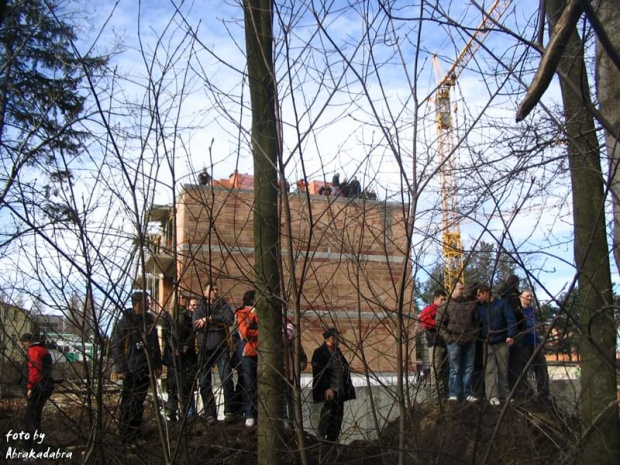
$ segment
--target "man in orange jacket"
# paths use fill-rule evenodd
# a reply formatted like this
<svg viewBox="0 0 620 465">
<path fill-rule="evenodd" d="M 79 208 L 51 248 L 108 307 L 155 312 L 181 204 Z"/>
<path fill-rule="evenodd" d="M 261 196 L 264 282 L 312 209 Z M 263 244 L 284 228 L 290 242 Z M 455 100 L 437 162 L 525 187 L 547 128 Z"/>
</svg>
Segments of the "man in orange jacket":
<svg viewBox="0 0 620 465">
<path fill-rule="evenodd" d="M 26 426 L 26 432 L 29 434 L 25 444 L 27 448 L 33 445 L 34 437 L 36 431 L 40 432 L 42 411 L 45 404 L 53 392 L 54 386 L 52 376 L 52 358 L 50 352 L 31 333 L 24 333 L 21 338 L 22 345 L 27 355 L 27 373 L 25 374 L 27 405 L 25 420 Z"/>
</svg>

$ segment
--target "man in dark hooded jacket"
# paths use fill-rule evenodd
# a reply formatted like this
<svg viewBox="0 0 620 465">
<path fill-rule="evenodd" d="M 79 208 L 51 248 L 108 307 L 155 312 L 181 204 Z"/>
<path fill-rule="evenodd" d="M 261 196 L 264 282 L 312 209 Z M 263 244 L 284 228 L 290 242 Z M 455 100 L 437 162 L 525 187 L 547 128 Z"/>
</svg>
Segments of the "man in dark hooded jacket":
<svg viewBox="0 0 620 465">
<path fill-rule="evenodd" d="M 334 442 L 339 438 L 344 412 L 344 402 L 356 398 L 355 391 L 353 386 L 349 369 L 349 365 L 338 346 L 339 338 L 339 332 L 335 327 L 324 330 L 323 336 L 326 341 L 314 351 L 312 359 L 313 379 L 313 401 L 318 402 L 324 402 L 322 408 L 318 431 L 319 438 Z"/>
<path fill-rule="evenodd" d="M 114 369 L 118 378 L 123 380 L 120 409 L 120 433 L 122 441 L 126 444 L 133 445 L 142 441 L 140 436 L 144 405 L 150 381 L 149 368 L 153 370 L 156 377 L 161 376 L 162 366 L 162 359 L 155 324 L 152 316 L 148 311 L 150 307 L 150 298 L 145 292 L 137 291 L 131 295 L 132 309 L 123 314 L 116 326 L 112 338 L 112 354 L 115 365 Z"/>
</svg>

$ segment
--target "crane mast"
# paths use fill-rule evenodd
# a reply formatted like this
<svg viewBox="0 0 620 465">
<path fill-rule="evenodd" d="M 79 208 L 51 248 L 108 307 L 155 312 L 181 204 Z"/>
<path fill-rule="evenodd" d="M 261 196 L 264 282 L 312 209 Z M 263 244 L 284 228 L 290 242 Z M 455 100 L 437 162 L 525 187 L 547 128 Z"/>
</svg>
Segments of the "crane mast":
<svg viewBox="0 0 620 465">
<path fill-rule="evenodd" d="M 442 222 L 442 233 L 444 268 L 444 285 L 448 292 L 452 291 L 457 281 L 464 281 L 463 271 L 464 267 L 463 258 L 463 251 L 458 208 L 458 193 L 455 180 L 456 158 L 454 154 L 456 146 L 454 129 L 452 123 L 452 112 L 450 94 L 460 74 L 467 65 L 481 45 L 490 31 L 490 26 L 501 17 L 513 0 L 496 0 L 484 17 L 477 29 L 460 53 L 447 73 L 443 73 L 436 54 L 433 59 L 434 68 L 437 85 L 435 100 L 438 137 L 438 147 L 440 163 L 440 181 L 443 217 Z"/>
</svg>

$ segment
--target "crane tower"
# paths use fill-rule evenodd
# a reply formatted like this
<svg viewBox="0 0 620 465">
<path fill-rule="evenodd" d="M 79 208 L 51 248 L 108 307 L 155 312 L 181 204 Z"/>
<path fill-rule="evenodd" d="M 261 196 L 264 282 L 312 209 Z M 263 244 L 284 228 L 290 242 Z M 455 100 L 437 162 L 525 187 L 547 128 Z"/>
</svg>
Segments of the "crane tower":
<svg viewBox="0 0 620 465">
<path fill-rule="evenodd" d="M 460 74 L 480 47 L 488 34 L 493 23 L 500 19 L 513 0 L 496 0 L 488 11 L 484 14 L 484 18 L 447 73 L 443 74 L 436 55 L 433 59 L 434 68 L 437 85 L 435 100 L 439 158 L 440 162 L 440 178 L 443 216 L 442 223 L 442 233 L 444 268 L 444 286 L 450 293 L 457 281 L 463 282 L 463 253 L 458 206 L 458 195 L 454 174 L 456 166 L 455 147 L 455 135 L 452 123 L 452 112 L 450 94 Z"/>
</svg>

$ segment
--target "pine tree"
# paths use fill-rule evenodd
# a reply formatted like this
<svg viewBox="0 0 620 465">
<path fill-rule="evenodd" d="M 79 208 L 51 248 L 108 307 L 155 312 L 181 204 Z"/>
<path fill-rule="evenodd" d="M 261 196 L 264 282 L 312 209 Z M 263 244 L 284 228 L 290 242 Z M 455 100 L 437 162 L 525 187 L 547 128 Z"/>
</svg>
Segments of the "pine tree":
<svg viewBox="0 0 620 465">
<path fill-rule="evenodd" d="M 88 134 L 78 123 L 82 117 L 88 93 L 84 90 L 85 78 L 103 70 L 107 62 L 107 57 L 81 57 L 74 47 L 77 38 L 74 26 L 68 22 L 68 16 L 62 4 L 56 1 L 30 0 L 7 0 L 0 11 L 0 159 L 2 163 L 2 190 L 0 194 L 0 202 L 4 202 L 9 191 L 16 182 L 25 166 L 50 167 L 57 159 L 61 152 L 70 159 L 82 153 L 82 145 Z"/>
</svg>

